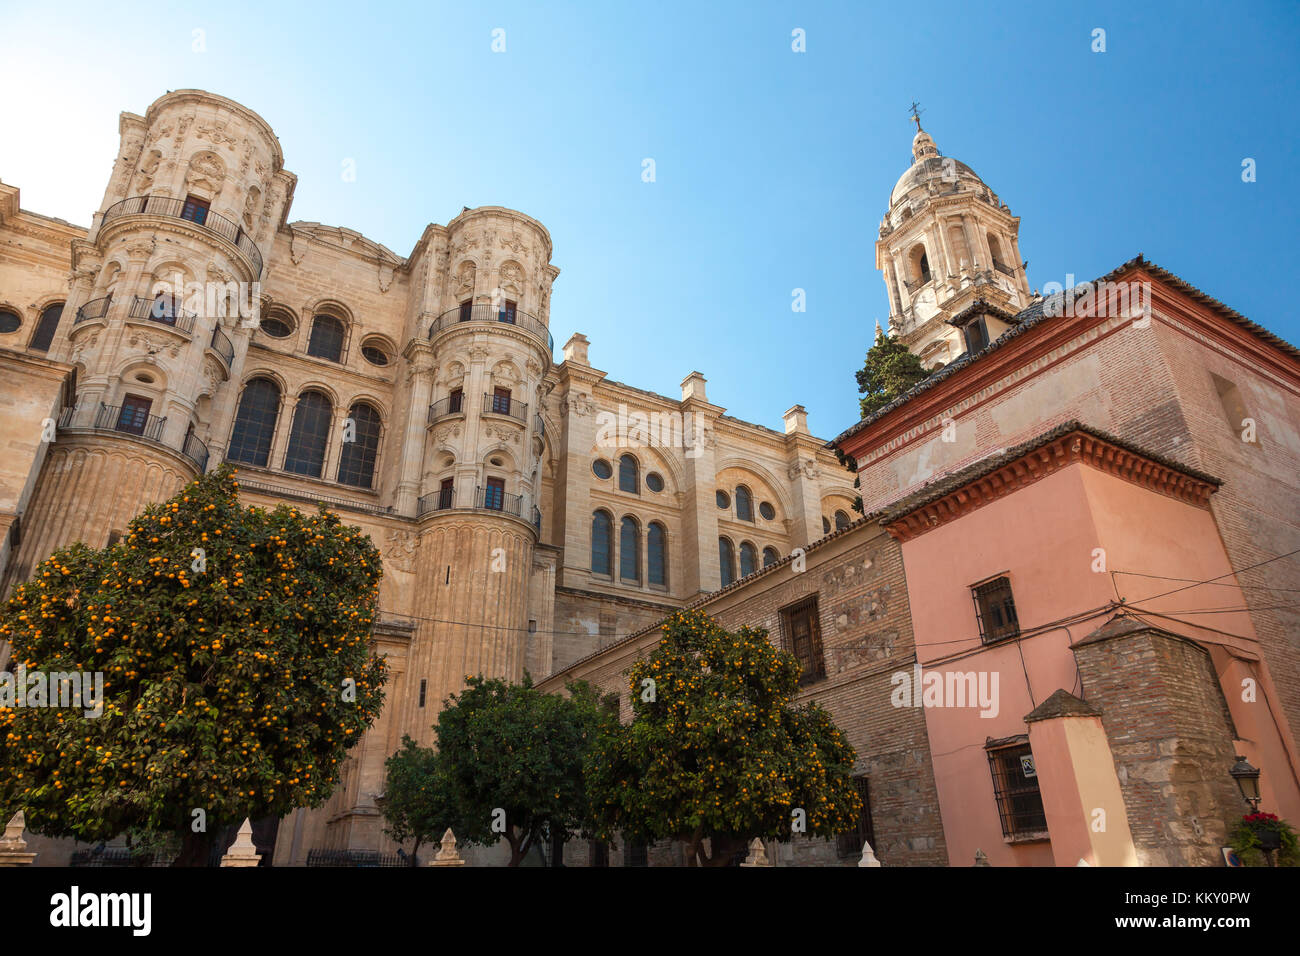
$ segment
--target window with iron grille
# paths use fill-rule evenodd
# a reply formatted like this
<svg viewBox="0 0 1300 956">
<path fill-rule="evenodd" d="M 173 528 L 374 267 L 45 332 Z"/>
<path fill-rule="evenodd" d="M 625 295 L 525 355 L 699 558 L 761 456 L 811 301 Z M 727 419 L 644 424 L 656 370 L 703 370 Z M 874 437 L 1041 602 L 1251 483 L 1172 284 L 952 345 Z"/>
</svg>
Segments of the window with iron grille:
<svg viewBox="0 0 1300 956">
<path fill-rule="evenodd" d="M 645 844 L 630 844 L 625 844 L 624 851 L 624 867 L 648 867 L 648 846 Z"/>
<path fill-rule="evenodd" d="M 345 329 L 342 322 L 332 316 L 322 314 L 314 317 L 306 354 L 311 356 L 323 358 L 333 362 L 341 362 L 345 335 Z"/>
<path fill-rule="evenodd" d="M 1010 838 L 1040 835 L 1048 831 L 1033 756 L 1026 737 L 1022 736 L 1009 743 L 989 747 L 988 754 L 1003 835 Z"/>
<path fill-rule="evenodd" d="M 971 588 L 982 642 L 986 644 L 1016 637 L 1019 633 L 1018 620 L 1009 578 L 1002 576 Z"/>
<path fill-rule="evenodd" d="M 874 850 L 875 840 L 870 808 L 869 791 L 869 779 L 866 775 L 853 776 L 853 782 L 862 805 L 855 828 L 837 835 L 837 848 L 839 857 L 857 857 L 861 855 L 864 845 L 870 843 Z"/>
<path fill-rule="evenodd" d="M 349 414 L 354 426 L 353 441 L 343 442 L 337 477 L 340 483 L 363 488 L 372 487 L 378 447 L 381 431 L 381 420 L 379 412 L 372 405 L 358 402 L 351 407 Z"/>
<path fill-rule="evenodd" d="M 825 678 L 826 672 L 819 622 L 817 596 L 813 595 L 797 603 L 781 610 L 785 648 L 794 654 L 803 669 L 798 684 L 803 685 Z"/>
<path fill-rule="evenodd" d="M 321 392 L 307 391 L 300 396 L 295 409 L 284 465 L 284 471 L 320 478 L 325 457 L 332 417 L 332 407 L 330 399 Z"/>
<path fill-rule="evenodd" d="M 264 378 L 254 378 L 247 383 L 241 397 L 232 432 L 227 459 L 263 467 L 267 465 L 277 420 L 281 395 L 279 387 L 274 381 Z"/>
</svg>

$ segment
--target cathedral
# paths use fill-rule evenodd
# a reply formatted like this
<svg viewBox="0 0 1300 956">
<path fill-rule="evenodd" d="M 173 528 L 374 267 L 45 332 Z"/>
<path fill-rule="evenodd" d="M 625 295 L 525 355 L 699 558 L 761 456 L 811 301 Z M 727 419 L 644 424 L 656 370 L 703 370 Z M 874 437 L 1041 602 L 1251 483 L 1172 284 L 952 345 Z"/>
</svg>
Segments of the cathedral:
<svg viewBox="0 0 1300 956">
<path fill-rule="evenodd" d="M 1300 817 L 1294 722 L 1300 720 L 1300 626 L 1274 597 L 1300 585 L 1287 553 L 1299 551 L 1300 351 L 1154 263 L 1131 258 L 1094 285 L 1142 294 L 1063 301 L 1030 290 L 1012 210 L 969 166 L 943 154 L 917 118 L 909 163 L 888 198 L 875 249 L 895 335 L 917 356 L 930 377 L 830 441 L 812 436 L 796 403 L 778 428 L 738 420 L 709 398 L 703 373 L 686 369 L 677 396 L 627 386 L 593 365 L 588 338 L 574 333 L 556 354 L 549 325 L 556 268 L 547 228 L 523 212 L 485 205 L 428 228 L 405 257 L 345 227 L 289 220 L 296 180 L 268 123 L 241 104 L 201 90 L 179 90 L 120 120 L 119 156 L 88 229 L 20 208 L 18 188 L 0 183 L 0 387 L 6 455 L 0 462 L 0 586 L 6 594 L 58 546 L 112 543 L 138 511 L 223 461 L 235 464 L 247 504 L 325 503 L 380 547 L 385 571 L 373 644 L 391 668 L 384 713 L 352 752 L 329 804 L 272 822 L 257 844 L 276 865 L 308 865 L 317 853 L 394 851 L 383 830 L 384 761 L 408 734 L 427 746 L 440 704 L 474 672 L 518 681 L 527 670 L 548 691 L 581 677 L 627 698 L 626 668 L 657 641 L 657 623 L 676 608 L 701 607 L 728 627 L 761 626 L 803 665 L 800 699 L 821 702 L 853 743 L 863 817 L 835 840 L 799 839 L 770 851 L 772 865 L 1117 865 L 1213 864 L 1241 801 L 1228 768 L 1246 763 L 1258 771 L 1266 807 Z M 548 861 L 576 865 L 680 865 L 681 846 L 549 846 Z M 926 674 L 968 684 L 979 700 L 931 701 Z"/>
</svg>

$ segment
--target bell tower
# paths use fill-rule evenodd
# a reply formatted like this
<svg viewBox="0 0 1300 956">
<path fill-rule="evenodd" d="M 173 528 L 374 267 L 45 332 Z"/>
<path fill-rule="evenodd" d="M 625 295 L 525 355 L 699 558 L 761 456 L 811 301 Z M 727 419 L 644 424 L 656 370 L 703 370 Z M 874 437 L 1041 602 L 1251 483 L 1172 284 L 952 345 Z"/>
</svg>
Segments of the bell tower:
<svg viewBox="0 0 1300 956">
<path fill-rule="evenodd" d="M 940 152 L 933 138 L 921 128 L 920 110 L 913 104 L 913 120 L 918 128 L 912 143 L 912 164 L 893 187 L 876 246 L 876 265 L 884 277 L 890 304 L 889 330 L 915 352 L 927 368 L 938 368 L 981 346 L 1013 323 L 1014 315 L 1029 304 L 1031 296 L 1018 245 L 1019 220 L 969 166 Z"/>
</svg>

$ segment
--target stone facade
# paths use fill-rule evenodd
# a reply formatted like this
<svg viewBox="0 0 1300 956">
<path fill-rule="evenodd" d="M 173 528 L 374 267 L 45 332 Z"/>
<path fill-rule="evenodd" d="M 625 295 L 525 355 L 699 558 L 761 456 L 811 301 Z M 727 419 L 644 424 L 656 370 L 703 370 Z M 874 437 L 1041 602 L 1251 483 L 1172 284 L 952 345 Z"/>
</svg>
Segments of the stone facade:
<svg viewBox="0 0 1300 956">
<path fill-rule="evenodd" d="M 778 430 L 738 420 L 708 398 L 703 374 L 691 370 L 674 398 L 613 381 L 591 364 L 585 336 L 571 336 L 557 365 L 551 335 L 552 241 L 542 223 L 497 205 L 466 209 L 445 225 L 430 224 L 405 258 L 350 229 L 288 220 L 295 184 L 270 125 L 242 105 L 205 91 L 181 90 L 162 96 L 144 115 L 122 114 L 120 149 L 100 207 L 86 229 L 20 209 L 18 189 L 0 184 L 0 407 L 5 408 L 0 513 L 8 533 L 0 572 L 7 592 L 55 548 L 79 540 L 100 548 L 139 510 L 226 459 L 238 464 L 241 493 L 250 504 L 325 501 L 368 534 L 383 553 L 385 571 L 375 645 L 392 667 L 385 712 L 352 753 L 332 801 L 319 811 L 298 811 L 282 823 L 274 850 L 276 863 L 302 863 L 310 849 L 387 849 L 376 798 L 383 790 L 383 763 L 407 733 L 429 744 L 438 709 L 469 673 L 545 677 L 733 579 L 849 521 L 853 478 L 808 430 L 803 407 L 793 406 Z M 593 521 L 598 512 L 611 522 L 608 546 L 593 567 Z M 59 425 L 53 442 L 42 437 L 46 418 Z M 731 568 L 722 568 L 721 540 L 727 539 Z"/>
</svg>

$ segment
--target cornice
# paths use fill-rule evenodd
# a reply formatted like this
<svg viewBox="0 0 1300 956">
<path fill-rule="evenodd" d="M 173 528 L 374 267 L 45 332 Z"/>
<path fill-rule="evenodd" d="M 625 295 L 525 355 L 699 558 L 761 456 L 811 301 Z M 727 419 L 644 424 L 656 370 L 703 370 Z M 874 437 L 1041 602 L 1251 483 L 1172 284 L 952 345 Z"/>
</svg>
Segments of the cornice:
<svg viewBox="0 0 1300 956">
<path fill-rule="evenodd" d="M 937 482 L 935 487 L 917 492 L 886 511 L 879 521 L 897 541 L 908 541 L 1007 496 L 1072 465 L 1083 464 L 1146 489 L 1204 509 L 1219 484 L 1218 480 L 1082 426 L 1072 421 L 990 461 L 980 462 Z"/>
</svg>

